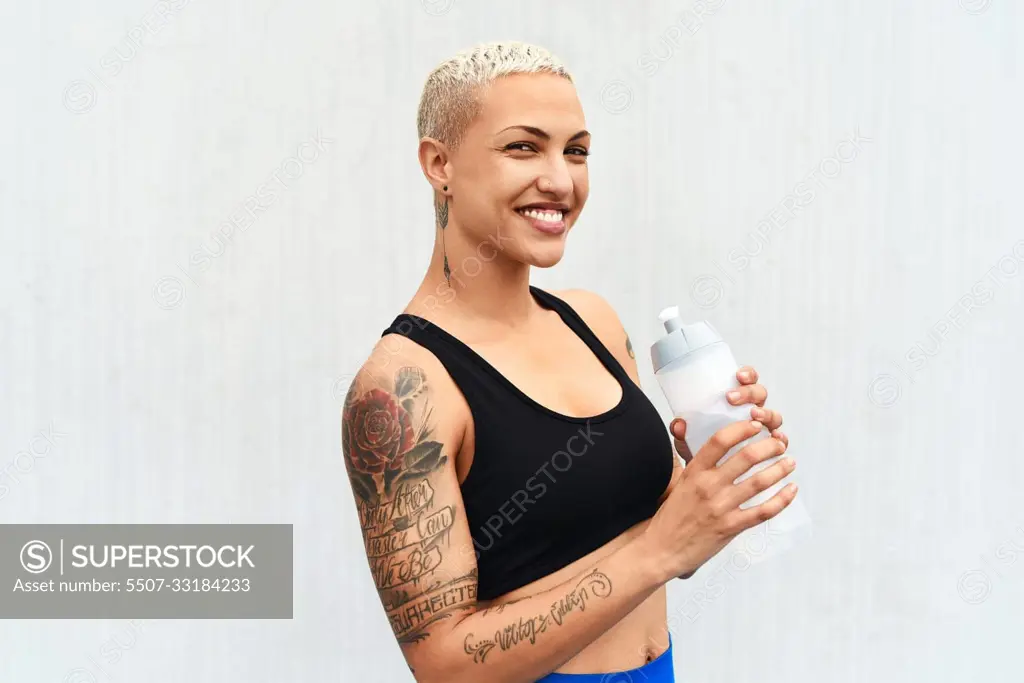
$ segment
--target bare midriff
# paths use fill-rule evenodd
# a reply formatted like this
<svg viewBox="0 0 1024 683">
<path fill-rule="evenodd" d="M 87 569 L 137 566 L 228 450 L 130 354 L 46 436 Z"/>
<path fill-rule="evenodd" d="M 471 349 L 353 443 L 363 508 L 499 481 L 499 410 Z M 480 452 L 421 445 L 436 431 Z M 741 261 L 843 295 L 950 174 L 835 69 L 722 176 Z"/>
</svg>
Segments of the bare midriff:
<svg viewBox="0 0 1024 683">
<path fill-rule="evenodd" d="M 661 586 L 630 613 L 558 669 L 561 674 L 603 673 L 628 670 L 640 667 L 656 658 L 667 650 L 669 643 L 669 630 L 667 626 L 666 586 Z M 493 607 L 554 588 L 586 570 L 633 539 L 645 530 L 648 520 L 639 523 L 600 548 L 551 574 L 486 603 L 486 607 Z M 578 618 L 587 618 L 584 613 Z"/>
</svg>

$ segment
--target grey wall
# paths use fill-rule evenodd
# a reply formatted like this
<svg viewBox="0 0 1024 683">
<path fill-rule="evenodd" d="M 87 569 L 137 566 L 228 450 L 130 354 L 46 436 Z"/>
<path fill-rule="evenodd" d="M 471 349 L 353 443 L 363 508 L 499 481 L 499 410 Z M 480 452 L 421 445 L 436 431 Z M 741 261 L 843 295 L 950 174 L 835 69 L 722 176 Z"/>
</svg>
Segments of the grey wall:
<svg viewBox="0 0 1024 683">
<path fill-rule="evenodd" d="M 547 45 L 573 68 L 594 140 L 589 204 L 558 267 L 534 275 L 538 286 L 593 288 L 613 302 L 638 348 L 646 392 L 669 417 L 646 360 L 661 307 L 680 303 L 687 318 L 707 317 L 726 335 L 741 362 L 757 366 L 786 422 L 815 536 L 776 562 L 724 577 L 717 588 L 678 582 L 669 589 L 677 668 L 686 682 L 1020 680 L 1019 635 L 1024 626 L 1024 513 L 1020 509 L 1024 227 L 1021 222 L 1022 8 L 1012 0 L 721 2 L 337 2 L 109 0 L 103 3 L 5 3 L 0 24 L 4 84 L 0 338 L 1 522 L 282 522 L 295 524 L 295 618 L 291 621 L 45 621 L 0 623 L 0 680 L 20 682 L 403 681 L 409 678 L 373 589 L 339 452 L 339 392 L 421 277 L 433 239 L 429 193 L 415 158 L 415 108 L 424 77 L 437 62 L 479 41 L 511 38 Z M 277 191 L 272 205 L 220 247 L 212 236 L 262 187 Z M 47 429 L 55 444 L 14 460 Z M 99 654 L 115 638 L 117 662 Z"/>
</svg>

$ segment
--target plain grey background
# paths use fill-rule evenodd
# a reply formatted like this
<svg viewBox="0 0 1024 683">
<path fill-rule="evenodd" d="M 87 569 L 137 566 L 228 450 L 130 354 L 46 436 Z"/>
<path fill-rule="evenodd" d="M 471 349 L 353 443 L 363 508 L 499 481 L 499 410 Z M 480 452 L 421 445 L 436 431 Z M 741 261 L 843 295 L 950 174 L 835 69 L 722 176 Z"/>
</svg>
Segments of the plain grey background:
<svg viewBox="0 0 1024 683">
<path fill-rule="evenodd" d="M 557 268 L 534 273 L 537 286 L 594 289 L 613 303 L 637 347 L 645 391 L 669 419 L 647 357 L 661 307 L 678 303 L 688 319 L 708 318 L 723 332 L 740 362 L 755 365 L 787 423 L 814 540 L 771 563 L 739 574 L 694 611 L 697 582 L 669 586 L 677 672 L 685 683 L 1020 680 L 1024 603 L 1024 512 L 1020 511 L 1024 228 L 1021 218 L 1023 16 L 1015 0 L 568 1 L 284 2 L 277 0 L 109 0 L 94 2 L 5 3 L 0 13 L 0 59 L 3 63 L 0 286 L 0 522 L 294 523 L 295 619 L 290 621 L 7 621 L 0 624 L 0 680 L 26 683 L 406 681 L 408 674 L 373 588 L 340 455 L 339 409 L 348 380 L 421 279 L 434 238 L 429 189 L 416 161 L 415 109 L 425 77 L 438 62 L 478 42 L 513 38 L 547 46 L 573 71 L 593 141 L 590 200 Z M 275 200 L 250 226 L 217 243 L 216 234 L 261 189 L 276 188 Z"/>
</svg>

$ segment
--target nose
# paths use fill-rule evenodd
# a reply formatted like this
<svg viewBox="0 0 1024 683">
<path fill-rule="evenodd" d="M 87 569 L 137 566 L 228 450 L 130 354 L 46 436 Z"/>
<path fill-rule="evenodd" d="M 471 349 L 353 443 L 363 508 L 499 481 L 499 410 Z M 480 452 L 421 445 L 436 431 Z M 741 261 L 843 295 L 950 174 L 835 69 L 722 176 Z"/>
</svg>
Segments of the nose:
<svg viewBox="0 0 1024 683">
<path fill-rule="evenodd" d="M 562 197 L 569 195 L 573 189 L 573 180 L 567 164 L 560 154 L 557 159 L 552 161 L 538 179 L 537 184 L 539 191 Z"/>
</svg>

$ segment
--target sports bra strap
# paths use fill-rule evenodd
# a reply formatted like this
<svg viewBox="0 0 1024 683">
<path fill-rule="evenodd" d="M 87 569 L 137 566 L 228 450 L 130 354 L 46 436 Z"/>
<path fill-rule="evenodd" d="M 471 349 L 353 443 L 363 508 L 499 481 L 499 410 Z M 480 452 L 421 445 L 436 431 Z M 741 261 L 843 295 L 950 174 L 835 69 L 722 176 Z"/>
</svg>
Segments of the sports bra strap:
<svg viewBox="0 0 1024 683">
<path fill-rule="evenodd" d="M 618 379 L 633 382 L 623 367 L 577 312 L 566 302 L 562 299 L 541 289 L 531 286 L 530 289 L 537 299 L 545 305 L 559 313 L 565 322 L 588 346 Z"/>
</svg>

